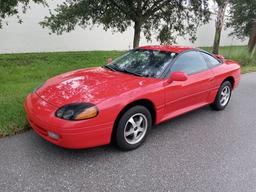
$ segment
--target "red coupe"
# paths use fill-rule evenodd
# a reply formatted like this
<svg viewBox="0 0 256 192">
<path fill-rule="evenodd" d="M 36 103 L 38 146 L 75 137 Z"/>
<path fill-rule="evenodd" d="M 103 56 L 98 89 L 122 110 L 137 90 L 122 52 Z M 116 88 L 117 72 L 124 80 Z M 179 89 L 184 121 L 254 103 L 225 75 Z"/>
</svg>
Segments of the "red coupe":
<svg viewBox="0 0 256 192">
<path fill-rule="evenodd" d="M 190 47 L 174 46 L 143 46 L 130 51 L 108 64 L 101 67 L 81 69 L 59 75 L 48 80 L 27 96 L 25 103 L 25 109 L 29 123 L 36 132 L 45 139 L 57 145 L 67 148 L 88 148 L 107 144 L 114 140 L 119 148 L 123 150 L 135 149 L 144 142 L 152 126 L 187 112 L 209 104 L 215 110 L 223 110 L 229 102 L 233 90 L 238 86 L 240 79 L 240 67 L 237 62 L 225 59 L 220 56 L 211 54 L 202 50 Z"/>
</svg>

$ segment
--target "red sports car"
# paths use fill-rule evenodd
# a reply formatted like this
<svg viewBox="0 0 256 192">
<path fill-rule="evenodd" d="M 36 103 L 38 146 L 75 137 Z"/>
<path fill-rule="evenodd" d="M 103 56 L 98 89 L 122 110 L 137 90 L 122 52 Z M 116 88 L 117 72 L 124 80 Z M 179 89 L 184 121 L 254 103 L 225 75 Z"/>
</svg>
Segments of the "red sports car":
<svg viewBox="0 0 256 192">
<path fill-rule="evenodd" d="M 135 149 L 144 142 L 152 126 L 187 112 L 209 104 L 215 110 L 223 110 L 229 102 L 233 90 L 237 87 L 240 80 L 240 67 L 238 63 L 196 48 L 177 46 L 143 46 L 130 51 L 108 64 L 101 67 L 82 69 L 62 74 L 48 80 L 26 97 L 25 106 L 28 121 L 34 130 L 45 139 L 57 145 L 67 148 L 88 148 L 107 144 L 114 140 L 119 148 L 123 150 Z"/>
</svg>

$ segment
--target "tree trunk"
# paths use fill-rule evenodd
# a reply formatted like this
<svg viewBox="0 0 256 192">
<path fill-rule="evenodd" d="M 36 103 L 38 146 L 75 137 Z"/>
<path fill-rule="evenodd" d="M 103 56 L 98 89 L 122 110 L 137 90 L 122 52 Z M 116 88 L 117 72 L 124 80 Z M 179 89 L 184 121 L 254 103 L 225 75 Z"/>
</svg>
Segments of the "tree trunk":
<svg viewBox="0 0 256 192">
<path fill-rule="evenodd" d="M 140 22 L 136 21 L 135 20 L 134 29 L 134 37 L 133 44 L 133 48 L 135 48 L 139 46 L 140 38 L 141 30 L 141 26 Z"/>
<path fill-rule="evenodd" d="M 253 54 L 254 50 L 255 50 L 256 42 L 256 22 L 255 20 L 252 26 L 252 28 L 250 34 L 248 45 L 249 52 Z"/>
<path fill-rule="evenodd" d="M 219 50 L 220 40 L 221 35 L 222 27 L 216 27 L 215 32 L 214 42 L 213 47 L 213 52 L 212 50 L 213 54 L 218 54 Z"/>
<path fill-rule="evenodd" d="M 223 28 L 225 13 L 228 2 L 228 0 L 225 0 L 222 5 L 218 5 L 218 9 L 217 18 L 215 24 L 215 34 L 213 48 L 213 52 L 214 54 L 218 54 L 219 50 L 220 41 L 222 28 Z"/>
</svg>

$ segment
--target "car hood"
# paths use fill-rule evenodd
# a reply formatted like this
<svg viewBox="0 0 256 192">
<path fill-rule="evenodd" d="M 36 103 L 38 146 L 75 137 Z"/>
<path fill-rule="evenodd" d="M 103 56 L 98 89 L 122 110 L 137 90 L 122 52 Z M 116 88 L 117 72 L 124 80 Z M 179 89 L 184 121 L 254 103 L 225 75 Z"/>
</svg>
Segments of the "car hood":
<svg viewBox="0 0 256 192">
<path fill-rule="evenodd" d="M 45 84 L 36 91 L 36 94 L 49 103 L 57 107 L 72 103 L 84 102 L 88 102 L 96 104 L 111 97 L 115 95 L 121 94 L 128 90 L 128 87 L 126 86 L 127 82 L 131 83 L 135 81 L 138 86 L 140 85 L 139 82 L 145 78 L 108 70 L 100 67 L 95 68 L 90 68 L 77 70 L 62 74 L 58 76 L 52 78 L 45 82 Z"/>
</svg>

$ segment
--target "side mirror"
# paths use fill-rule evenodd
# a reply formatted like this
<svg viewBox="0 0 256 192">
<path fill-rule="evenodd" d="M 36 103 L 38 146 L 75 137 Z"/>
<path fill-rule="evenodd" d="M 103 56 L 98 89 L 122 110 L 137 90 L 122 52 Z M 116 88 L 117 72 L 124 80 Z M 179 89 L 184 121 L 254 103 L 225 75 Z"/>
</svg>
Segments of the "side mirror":
<svg viewBox="0 0 256 192">
<path fill-rule="evenodd" d="M 108 58 L 107 60 L 107 64 L 108 64 L 112 63 L 113 59 L 112 58 Z"/>
<path fill-rule="evenodd" d="M 168 80 L 168 83 L 170 83 L 174 81 L 186 81 L 188 78 L 187 74 L 183 72 L 174 72 L 172 73 L 171 74 L 171 75 Z"/>
</svg>

